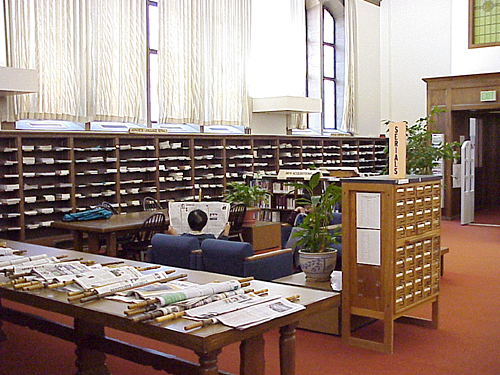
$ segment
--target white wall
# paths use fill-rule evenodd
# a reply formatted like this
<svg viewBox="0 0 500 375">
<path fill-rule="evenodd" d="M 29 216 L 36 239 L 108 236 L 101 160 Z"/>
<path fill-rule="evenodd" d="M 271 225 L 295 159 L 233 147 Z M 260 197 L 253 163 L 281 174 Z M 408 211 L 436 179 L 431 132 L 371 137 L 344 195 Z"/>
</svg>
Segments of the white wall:
<svg viewBox="0 0 500 375">
<path fill-rule="evenodd" d="M 398 121 L 403 120 L 413 121 L 426 114 L 426 86 L 421 78 L 455 75 L 463 75 L 493 72 L 500 72 L 500 47 L 468 48 L 468 0 L 397 0 L 385 0 L 381 4 L 381 118 Z"/>
<path fill-rule="evenodd" d="M 7 66 L 6 59 L 6 51 L 5 36 L 5 32 L 4 11 L 4 7 L 0 5 L 0 67 L 5 67 Z"/>
<path fill-rule="evenodd" d="M 481 73 L 500 72 L 500 46 L 492 47 L 468 49 L 468 29 L 467 25 L 468 19 L 468 0 L 454 0 L 452 4 L 452 35 L 451 39 L 452 53 L 451 75 L 459 75 Z"/>
<path fill-rule="evenodd" d="M 251 132 L 255 135 L 257 134 L 270 135 L 286 135 L 287 131 L 287 116 L 283 114 L 267 113 L 253 113 L 250 123 Z"/>
<path fill-rule="evenodd" d="M 411 122 L 426 115 L 426 85 L 422 78 L 451 75 L 451 6 L 452 0 L 400 0 L 396 1 L 387 0 L 381 2 L 381 107 L 380 118 L 397 121 L 406 120 Z M 381 125 L 380 131 L 385 131 Z M 464 2 L 468 0 L 459 0 Z"/>
<path fill-rule="evenodd" d="M 358 26 L 357 33 L 357 52 L 358 56 L 357 67 L 357 74 L 356 113 L 355 117 L 357 125 L 357 131 L 356 135 L 367 136 L 378 136 L 380 133 L 380 107 L 381 103 L 380 59 L 381 54 L 380 43 L 380 8 L 368 2 L 358 0 L 356 4 L 357 6 L 357 22 Z"/>
</svg>

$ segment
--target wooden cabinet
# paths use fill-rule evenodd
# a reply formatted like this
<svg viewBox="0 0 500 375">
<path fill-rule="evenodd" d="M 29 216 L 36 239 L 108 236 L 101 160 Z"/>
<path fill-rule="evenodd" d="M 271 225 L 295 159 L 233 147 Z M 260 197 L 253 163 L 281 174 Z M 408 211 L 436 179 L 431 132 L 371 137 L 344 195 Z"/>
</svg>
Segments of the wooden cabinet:
<svg viewBox="0 0 500 375">
<path fill-rule="evenodd" d="M 393 333 L 395 320 L 436 328 L 438 324 L 438 308 L 440 265 L 441 260 L 440 243 L 441 183 L 440 177 L 430 176 L 413 176 L 405 180 L 391 180 L 386 175 L 370 178 L 352 178 L 342 180 L 342 197 L 343 213 L 342 217 L 343 239 L 342 255 L 343 269 L 342 313 L 342 340 L 349 344 L 379 351 L 393 353 Z M 383 340 L 377 341 L 351 336 L 352 320 L 356 315 L 381 320 L 384 324 Z M 412 309 L 427 303 L 431 303 L 431 320 L 425 320 L 404 316 Z"/>
<path fill-rule="evenodd" d="M 255 252 L 281 247 L 281 223 L 257 221 L 255 223 L 243 225 L 243 231 L 242 235 L 245 242 L 249 242 L 252 246 Z"/>
<path fill-rule="evenodd" d="M 293 169 L 337 165 L 360 165 L 355 151 L 362 145 L 370 145 L 363 158 L 376 158 L 376 150 L 383 150 L 387 140 L 379 138 L 330 138 L 314 137 L 188 134 L 182 135 L 78 132 L 56 133 L 52 132 L 0 131 L 0 237 L 20 241 L 33 241 L 65 233 L 51 226 L 52 221 L 60 220 L 64 213 L 86 209 L 108 200 L 119 212 L 132 212 L 142 210 L 142 199 L 147 196 L 155 197 L 165 208 L 168 201 L 218 200 L 222 199 L 225 186 L 230 181 L 244 182 L 250 176 L 266 174 L 276 174 L 280 168 Z M 380 172 L 382 164 L 370 163 L 365 169 L 370 172 Z M 349 144 L 349 161 L 343 164 L 341 151 Z"/>
</svg>

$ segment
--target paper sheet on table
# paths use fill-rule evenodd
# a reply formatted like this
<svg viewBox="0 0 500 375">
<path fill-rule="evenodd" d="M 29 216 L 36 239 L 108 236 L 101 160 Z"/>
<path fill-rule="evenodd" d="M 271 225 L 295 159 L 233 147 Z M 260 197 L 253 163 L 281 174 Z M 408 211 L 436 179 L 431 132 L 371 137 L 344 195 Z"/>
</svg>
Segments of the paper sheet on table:
<svg viewBox="0 0 500 375">
<path fill-rule="evenodd" d="M 284 298 L 280 298 L 271 301 L 231 312 L 218 316 L 217 319 L 223 324 L 238 329 L 245 329 L 261 323 L 305 309 L 303 305 L 291 302 Z"/>
<path fill-rule="evenodd" d="M 249 292 L 248 294 L 243 294 L 232 296 L 222 300 L 210 303 L 206 305 L 194 308 L 186 311 L 186 315 L 193 318 L 203 319 L 207 319 L 238 310 L 240 310 L 255 305 L 281 298 L 281 296 L 267 296 L 261 297 Z"/>
<path fill-rule="evenodd" d="M 169 209 L 170 225 L 176 230 L 178 234 L 187 233 L 191 231 L 187 219 L 190 212 L 197 209 L 202 210 L 207 213 L 208 219 L 206 227 L 202 230 L 205 233 L 213 234 L 216 238 L 221 234 L 229 218 L 230 204 L 221 202 L 169 202 Z"/>
</svg>

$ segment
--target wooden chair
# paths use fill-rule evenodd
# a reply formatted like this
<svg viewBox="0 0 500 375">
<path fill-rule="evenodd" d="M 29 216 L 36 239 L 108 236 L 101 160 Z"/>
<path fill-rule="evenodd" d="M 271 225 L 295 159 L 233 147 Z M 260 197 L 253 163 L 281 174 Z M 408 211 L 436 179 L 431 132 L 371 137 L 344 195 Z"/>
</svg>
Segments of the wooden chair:
<svg viewBox="0 0 500 375">
<path fill-rule="evenodd" d="M 243 222 L 246 211 L 246 204 L 236 204 L 231 206 L 230 210 L 229 219 L 228 219 L 230 226 L 230 231 L 228 237 L 229 239 L 234 238 L 239 238 L 240 241 L 243 242 L 242 231 L 243 233 Z"/>
<path fill-rule="evenodd" d="M 112 204 L 106 201 L 104 201 L 97 207 L 101 207 L 106 209 L 110 211 L 113 215 L 118 214 L 118 212 L 116 208 L 112 206 Z"/>
<path fill-rule="evenodd" d="M 163 209 L 157 200 L 151 197 L 145 197 L 143 200 L 143 207 L 144 211 L 152 211 L 161 210 Z"/>
<path fill-rule="evenodd" d="M 121 256 L 125 258 L 140 260 L 144 261 L 144 256 L 150 245 L 152 237 L 157 233 L 164 233 L 166 229 L 166 216 L 162 213 L 157 213 L 146 219 L 140 229 L 121 241 L 120 240 L 121 252 Z"/>
</svg>

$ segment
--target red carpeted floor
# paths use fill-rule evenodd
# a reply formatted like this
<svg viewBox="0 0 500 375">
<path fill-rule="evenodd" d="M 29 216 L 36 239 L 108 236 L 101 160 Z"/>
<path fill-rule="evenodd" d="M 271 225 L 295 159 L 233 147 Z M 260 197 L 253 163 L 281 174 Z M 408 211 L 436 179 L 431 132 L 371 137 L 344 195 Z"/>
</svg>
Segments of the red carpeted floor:
<svg viewBox="0 0 500 375">
<path fill-rule="evenodd" d="M 500 374 L 500 227 L 462 226 L 457 222 L 443 221 L 442 226 L 442 245 L 450 247 L 450 252 L 445 259 L 445 274 L 441 284 L 440 307 L 440 326 L 438 331 L 396 323 L 395 332 L 395 350 L 393 355 L 379 353 L 343 345 L 339 337 L 299 330 L 297 334 L 297 375 L 320 374 L 355 374 L 372 375 L 387 374 L 410 375 L 491 375 Z M 11 375 L 32 375 L 41 374 L 62 375 L 74 373 L 74 345 L 39 333 L 5 323 L 3 327 L 9 338 L 0 348 L 0 374 Z M 107 361 L 112 375 L 145 375 L 166 373 L 109 356 Z M 266 375 L 279 375 L 278 346 L 278 332 L 270 332 L 266 337 Z M 218 359 L 222 370 L 238 373 L 238 345 L 232 345 L 224 350 Z M 152 341 L 144 340 L 128 336 L 137 344 L 172 353 L 196 362 L 196 357 L 190 352 Z M 424 315 L 430 313 L 430 307 L 425 306 L 414 313 Z M 110 335 L 121 338 L 126 336 L 109 330 Z M 381 327 L 375 324 L 367 328 L 375 332 Z"/>
</svg>

